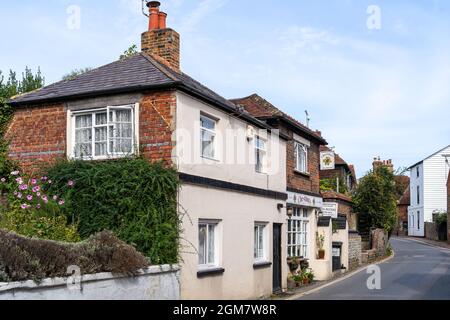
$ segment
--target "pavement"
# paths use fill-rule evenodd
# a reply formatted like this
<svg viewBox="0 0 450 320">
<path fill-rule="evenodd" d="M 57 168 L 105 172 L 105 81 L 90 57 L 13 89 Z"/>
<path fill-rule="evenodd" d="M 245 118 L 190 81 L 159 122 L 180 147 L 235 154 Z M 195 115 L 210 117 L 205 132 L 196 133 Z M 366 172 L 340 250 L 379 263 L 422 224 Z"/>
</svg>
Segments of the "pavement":
<svg viewBox="0 0 450 320">
<path fill-rule="evenodd" d="M 380 275 L 379 288 L 373 288 L 378 285 L 373 273 L 368 274 L 369 270 L 373 272 L 371 266 L 364 268 L 345 277 L 291 297 L 288 300 L 450 300 L 450 249 L 439 247 L 421 240 L 405 238 L 392 238 L 391 243 L 395 253 L 394 257 L 378 264 Z M 372 290 L 368 288 L 368 283 L 372 286 Z"/>
</svg>

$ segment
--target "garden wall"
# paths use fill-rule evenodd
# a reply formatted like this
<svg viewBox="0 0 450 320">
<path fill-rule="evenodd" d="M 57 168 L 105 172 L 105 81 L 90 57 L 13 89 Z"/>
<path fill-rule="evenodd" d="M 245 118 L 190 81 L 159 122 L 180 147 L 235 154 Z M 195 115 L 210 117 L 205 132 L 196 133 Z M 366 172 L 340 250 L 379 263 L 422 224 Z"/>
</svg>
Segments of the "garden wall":
<svg viewBox="0 0 450 320">
<path fill-rule="evenodd" d="M 33 281 L 5 283 L 0 283 L 0 300 L 179 300 L 180 296 L 180 289 L 179 280 L 180 270 L 179 266 L 163 265 L 161 266 L 153 266 L 142 270 L 135 276 L 131 277 L 124 275 L 114 275 L 110 273 L 103 273 L 82 276 L 80 284 L 72 284 L 72 282 L 66 278 L 55 278 L 42 280 L 39 284 Z"/>
<path fill-rule="evenodd" d="M 425 238 L 430 240 L 439 241 L 439 237 L 437 229 L 436 223 L 425 222 Z"/>
<path fill-rule="evenodd" d="M 362 247 L 361 236 L 357 233 L 359 232 L 351 231 L 349 233 L 349 270 L 353 270 L 358 268 L 361 264 L 361 259 Z"/>
</svg>

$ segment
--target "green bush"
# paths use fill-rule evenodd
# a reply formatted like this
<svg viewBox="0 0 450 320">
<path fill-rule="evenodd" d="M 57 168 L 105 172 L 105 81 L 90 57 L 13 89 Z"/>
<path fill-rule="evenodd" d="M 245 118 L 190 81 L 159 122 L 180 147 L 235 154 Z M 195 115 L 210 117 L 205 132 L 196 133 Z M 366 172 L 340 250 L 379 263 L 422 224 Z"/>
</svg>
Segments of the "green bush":
<svg viewBox="0 0 450 320">
<path fill-rule="evenodd" d="M 8 230 L 27 237 L 59 241 L 72 242 L 77 242 L 81 240 L 77 232 L 77 227 L 74 225 L 68 226 L 66 217 L 61 215 L 49 216 L 42 215 L 42 212 L 38 210 L 30 210 L 14 209 L 0 214 L 0 229 Z"/>
<path fill-rule="evenodd" d="M 151 259 L 152 264 L 178 263 L 178 252 L 180 224 L 177 209 L 178 175 L 174 169 L 164 167 L 163 164 L 151 164 L 146 160 L 138 158 L 97 162 L 75 161 L 62 161 L 48 169 L 48 177 L 51 182 L 48 193 L 61 195 L 65 200 L 67 204 L 63 207 L 70 222 L 78 224 L 78 230 L 82 238 L 86 238 L 98 232 L 105 230 L 113 231 L 120 239 L 134 246 L 141 252 Z M 68 179 L 74 182 L 73 187 L 67 184 Z"/>
</svg>

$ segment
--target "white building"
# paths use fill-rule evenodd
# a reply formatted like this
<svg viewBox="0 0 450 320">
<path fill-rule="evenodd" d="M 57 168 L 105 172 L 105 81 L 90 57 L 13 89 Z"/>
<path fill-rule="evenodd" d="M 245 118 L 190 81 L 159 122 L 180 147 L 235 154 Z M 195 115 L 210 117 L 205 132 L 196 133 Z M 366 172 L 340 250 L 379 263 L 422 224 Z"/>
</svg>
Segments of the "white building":
<svg viewBox="0 0 450 320">
<path fill-rule="evenodd" d="M 421 237 L 425 237 L 425 222 L 433 222 L 433 214 L 447 210 L 447 189 L 446 185 L 450 166 L 450 146 L 448 146 L 416 164 L 410 167 L 410 182 L 411 204 L 408 210 L 408 232 L 409 236 Z"/>
</svg>

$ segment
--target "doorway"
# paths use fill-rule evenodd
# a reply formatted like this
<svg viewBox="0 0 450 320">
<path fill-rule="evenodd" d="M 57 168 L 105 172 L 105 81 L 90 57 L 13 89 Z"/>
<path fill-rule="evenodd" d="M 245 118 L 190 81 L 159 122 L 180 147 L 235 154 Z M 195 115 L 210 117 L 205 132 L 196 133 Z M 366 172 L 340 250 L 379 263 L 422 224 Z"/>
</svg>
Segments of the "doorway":
<svg viewBox="0 0 450 320">
<path fill-rule="evenodd" d="M 282 224 L 274 224 L 273 227 L 273 292 L 278 293 L 282 291 L 282 263 L 281 259 L 282 237 Z"/>
</svg>

